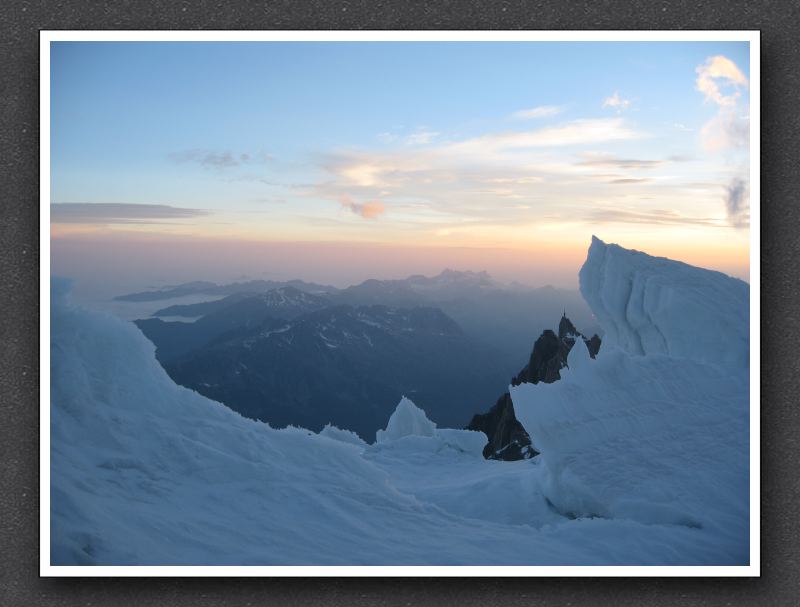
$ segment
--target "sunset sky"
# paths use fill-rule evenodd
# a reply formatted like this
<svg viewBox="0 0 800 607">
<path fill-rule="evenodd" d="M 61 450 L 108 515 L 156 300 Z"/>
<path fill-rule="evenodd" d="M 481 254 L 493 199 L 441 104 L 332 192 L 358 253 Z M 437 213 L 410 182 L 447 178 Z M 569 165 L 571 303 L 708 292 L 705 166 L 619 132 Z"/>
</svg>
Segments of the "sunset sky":
<svg viewBox="0 0 800 607">
<path fill-rule="evenodd" d="M 51 46 L 51 203 L 53 272 L 85 277 L 109 275 L 133 285 L 195 279 L 302 278 L 343 285 L 373 277 L 402 277 L 415 272 L 437 273 L 444 268 L 488 270 L 499 279 L 574 287 L 592 233 L 604 240 L 720 270 L 747 279 L 749 270 L 749 67 L 747 43 L 453 43 L 72 43 L 58 42 Z"/>
</svg>

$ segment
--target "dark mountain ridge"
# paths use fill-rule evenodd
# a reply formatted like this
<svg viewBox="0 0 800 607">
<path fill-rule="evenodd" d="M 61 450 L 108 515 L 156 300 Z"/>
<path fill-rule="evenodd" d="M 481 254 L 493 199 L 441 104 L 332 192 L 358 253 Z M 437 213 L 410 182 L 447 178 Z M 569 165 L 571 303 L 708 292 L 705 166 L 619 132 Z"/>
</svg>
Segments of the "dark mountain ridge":
<svg viewBox="0 0 800 607">
<path fill-rule="evenodd" d="M 435 276 L 414 275 L 403 279 L 391 280 L 370 279 L 342 290 L 300 281 L 276 283 L 268 281 L 245 282 L 219 286 L 212 283 L 187 283 L 193 292 L 204 289 L 228 296 L 217 301 L 169 306 L 157 311 L 153 316 L 196 318 L 227 308 L 230 303 L 248 299 L 256 293 L 287 286 L 328 299 L 330 304 L 365 305 L 379 304 L 395 308 L 438 307 L 459 324 L 470 337 L 492 349 L 506 368 L 513 367 L 530 353 L 531 342 L 548 327 L 544 319 L 553 317 L 566 308 L 578 324 L 591 330 L 596 328 L 591 313 L 577 290 L 564 289 L 548 286 L 536 288 L 514 283 L 508 285 L 498 282 L 485 272 L 456 271 L 447 269 Z M 144 297 L 148 300 L 176 295 L 175 291 L 157 291 L 124 296 L 120 298 Z"/>
<path fill-rule="evenodd" d="M 565 308 L 584 326 L 591 326 L 594 322 L 590 311 L 577 290 L 559 289 L 549 286 L 534 288 L 516 284 L 503 286 L 485 272 L 460 272 L 446 270 L 435 277 L 413 276 L 400 280 L 368 280 L 330 295 L 332 300 L 355 305 L 367 303 L 388 305 L 393 307 L 434 306 L 440 308 L 474 338 L 491 347 L 502 356 L 502 363 L 511 366 L 529 353 L 531 341 L 547 327 L 543 319 L 555 316 Z"/>
<path fill-rule="evenodd" d="M 244 292 L 236 293 L 217 300 L 192 304 L 185 304 L 173 305 L 158 310 L 152 315 L 158 317 L 177 317 L 194 318 L 209 315 L 225 309 L 227 314 L 247 313 L 251 310 L 259 310 L 267 307 L 275 317 L 290 317 L 299 313 L 325 307 L 331 305 L 332 301 L 324 295 L 316 295 L 292 286 L 283 286 L 264 292 Z"/>
<path fill-rule="evenodd" d="M 332 305 L 282 318 L 269 314 L 270 307 L 262 306 L 262 315 L 233 313 L 240 306 L 255 307 L 264 298 L 251 298 L 217 311 L 193 323 L 167 322 L 155 318 L 136 322 L 142 331 L 157 345 L 156 355 L 173 380 L 223 403 L 242 414 L 278 426 L 293 424 L 319 431 L 327 422 L 356 432 L 371 441 L 377 429 L 384 427 L 396 404 L 404 393 L 424 406 L 431 419 L 444 426 L 460 427 L 503 382 L 503 373 L 494 353 L 468 337 L 457 323 L 438 308 L 422 307 L 400 309 L 381 305 L 358 306 Z"/>
<path fill-rule="evenodd" d="M 309 294 L 292 287 L 286 286 L 265 293 L 253 294 L 235 294 L 217 301 L 186 305 L 181 307 L 208 311 L 193 323 L 181 322 L 166 322 L 158 318 L 142 319 L 134 322 L 157 347 L 157 357 L 162 364 L 210 343 L 226 333 L 233 331 L 242 331 L 260 326 L 267 321 L 275 319 L 290 319 L 307 312 L 324 308 L 331 303 L 325 298 Z"/>
</svg>

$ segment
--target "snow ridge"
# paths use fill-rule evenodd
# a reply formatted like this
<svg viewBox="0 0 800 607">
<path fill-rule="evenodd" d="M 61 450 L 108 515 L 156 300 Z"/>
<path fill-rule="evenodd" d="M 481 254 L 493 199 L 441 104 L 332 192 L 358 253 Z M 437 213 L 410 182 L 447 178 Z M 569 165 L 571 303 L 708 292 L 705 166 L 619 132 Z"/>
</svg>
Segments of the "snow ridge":
<svg viewBox="0 0 800 607">
<path fill-rule="evenodd" d="M 593 236 L 586 261 L 579 274 L 581 293 L 605 331 L 604 348 L 617 346 L 634 355 L 660 354 L 712 364 L 740 368 L 749 367 L 749 286 L 743 281 L 712 271 L 608 244 Z"/>
<path fill-rule="evenodd" d="M 589 358 L 585 345 L 577 342 L 571 351 L 561 381 L 551 384 L 522 384 L 510 390 L 517 417 L 530 434 L 542 466 L 541 491 L 561 514 L 580 518 L 595 517 L 698 529 L 713 541 L 720 562 L 746 564 L 749 553 L 749 458 L 748 287 L 743 281 L 681 263 L 606 244 L 595 238 L 580 274 L 581 291 L 605 330 L 604 345 L 596 359 Z"/>
</svg>

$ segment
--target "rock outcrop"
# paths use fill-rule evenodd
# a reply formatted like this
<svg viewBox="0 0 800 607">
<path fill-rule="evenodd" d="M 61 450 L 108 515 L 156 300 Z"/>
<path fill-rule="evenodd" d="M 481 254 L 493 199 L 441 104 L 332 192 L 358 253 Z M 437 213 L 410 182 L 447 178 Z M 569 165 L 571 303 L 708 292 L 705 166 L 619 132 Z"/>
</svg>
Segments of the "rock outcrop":
<svg viewBox="0 0 800 607">
<path fill-rule="evenodd" d="M 601 339 L 596 334 L 589 338 L 579 332 L 570 320 L 564 314 L 559 322 L 558 335 L 551 330 L 545 330 L 535 343 L 528 363 L 512 381 L 512 385 L 518 385 L 522 383 L 531 383 L 536 384 L 540 382 L 551 383 L 560 379 L 560 369 L 567 365 L 567 357 L 577 338 L 583 339 L 587 346 L 591 357 L 594 358 L 600 349 Z"/>
<path fill-rule="evenodd" d="M 468 430 L 474 430 L 484 432 L 489 439 L 489 443 L 484 447 L 483 456 L 487 459 L 500 459 L 508 461 L 513 461 L 530 458 L 538 453 L 532 448 L 530 437 L 518 420 L 515 415 L 512 401 L 509 393 L 504 393 L 487 413 L 475 415 L 467 427 Z"/>
<path fill-rule="evenodd" d="M 552 383 L 560 379 L 560 370 L 567 365 L 567 357 L 578 337 L 586 343 L 590 355 L 593 359 L 599 351 L 602 339 L 596 334 L 589 338 L 579 332 L 564 313 L 559 323 L 558 334 L 549 329 L 544 331 L 534 344 L 528 364 L 510 381 L 514 387 L 524 383 Z M 475 415 L 466 429 L 483 431 L 490 440 L 484 449 L 484 458 L 511 461 L 529 458 L 539 454 L 532 445 L 530 436 L 515 416 L 512 400 L 508 392 L 503 394 L 487 413 Z"/>
</svg>

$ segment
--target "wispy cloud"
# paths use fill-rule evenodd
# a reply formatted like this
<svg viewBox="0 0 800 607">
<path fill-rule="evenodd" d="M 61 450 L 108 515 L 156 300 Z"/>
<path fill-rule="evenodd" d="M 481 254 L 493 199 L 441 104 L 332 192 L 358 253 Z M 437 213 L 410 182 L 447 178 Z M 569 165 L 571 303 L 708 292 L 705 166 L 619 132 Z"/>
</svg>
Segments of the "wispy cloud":
<svg viewBox="0 0 800 607">
<path fill-rule="evenodd" d="M 390 173 L 397 170 L 407 170 L 411 165 L 417 170 L 441 169 L 445 167 L 461 170 L 471 166 L 472 171 L 479 167 L 496 166 L 516 167 L 526 164 L 545 171 L 559 163 L 549 160 L 554 154 L 543 155 L 545 148 L 564 148 L 640 138 L 643 134 L 635 130 L 619 118 L 609 119 L 583 119 L 537 129 L 494 132 L 466 139 L 445 141 L 425 149 L 423 154 L 417 153 L 413 155 L 394 154 L 380 158 L 370 155 L 367 164 L 373 169 L 382 165 L 381 173 Z"/>
<path fill-rule="evenodd" d="M 586 180 L 595 178 L 595 167 L 577 166 L 573 159 L 577 148 L 637 139 L 646 136 L 619 117 L 575 120 L 545 127 L 486 133 L 466 139 L 447 139 L 412 148 L 405 145 L 367 149 L 345 149 L 333 151 L 321 157 L 321 166 L 329 175 L 306 193 L 310 197 L 335 201 L 340 207 L 366 219 L 374 219 L 386 212 L 385 201 L 391 200 L 392 226 L 403 225 L 416 226 L 459 225 L 467 218 L 483 223 L 519 222 L 520 208 L 551 208 L 563 199 L 566 188 L 581 200 L 595 188 Z M 634 177 L 622 173 L 610 178 Z M 591 157 L 608 162 L 608 158 Z"/>
<path fill-rule="evenodd" d="M 712 101 L 719 105 L 730 106 L 735 105 L 740 95 L 739 89 L 748 87 L 748 80 L 735 63 L 722 55 L 718 55 L 708 58 L 704 64 L 697 66 L 696 70 L 697 76 L 696 85 L 698 90 L 703 93 L 707 101 Z M 721 87 L 726 87 L 734 89 L 726 95 Z"/>
<path fill-rule="evenodd" d="M 539 129 L 490 133 L 468 139 L 444 141 L 411 150 L 404 146 L 387 150 L 343 150 L 329 154 L 325 158 L 323 167 L 335 176 L 335 184 L 346 192 L 354 187 L 382 189 L 436 182 L 453 184 L 479 174 L 500 178 L 540 180 L 542 173 L 575 173 L 579 171 L 572 163 L 556 160 L 552 152 L 544 153 L 548 148 L 570 147 L 636 139 L 643 136 L 619 118 L 577 120 Z M 496 175 L 485 175 L 493 170 Z"/>
<path fill-rule="evenodd" d="M 649 178 L 620 178 L 616 179 L 612 179 L 609 183 L 616 184 L 639 184 L 652 182 L 653 180 Z"/>
<path fill-rule="evenodd" d="M 716 116 L 704 125 L 701 131 L 705 148 L 709 151 L 719 151 L 748 148 L 749 144 L 749 115 L 742 110 L 735 108 L 722 107 Z"/>
<path fill-rule="evenodd" d="M 694 217 L 683 215 L 675 211 L 669 210 L 634 211 L 615 208 L 600 208 L 589 211 L 585 219 L 591 223 L 627 223 L 661 225 L 693 225 L 715 227 L 721 226 L 718 220 L 711 218 Z"/>
<path fill-rule="evenodd" d="M 423 129 L 415 132 L 406 137 L 405 142 L 408 145 L 426 145 L 430 143 L 442 133 Z"/>
<path fill-rule="evenodd" d="M 748 184 L 745 180 L 735 177 L 725 189 L 725 204 L 729 221 L 735 227 L 747 227 L 749 224 L 749 188 Z"/>
<path fill-rule="evenodd" d="M 382 132 L 375 136 L 381 142 L 385 144 L 392 143 L 398 139 L 397 134 L 389 132 Z"/>
<path fill-rule="evenodd" d="M 185 163 L 197 164 L 205 168 L 224 169 L 235 167 L 248 164 L 260 163 L 262 164 L 273 159 L 270 155 L 262 152 L 254 153 L 245 152 L 243 153 L 233 153 L 229 151 L 218 152 L 214 151 L 199 149 L 191 149 L 172 153 L 169 155 L 170 159 L 179 164 L 187 164 Z"/>
<path fill-rule="evenodd" d="M 610 108 L 614 109 L 619 113 L 620 113 L 628 109 L 631 105 L 631 100 L 627 99 L 621 97 L 618 92 L 614 92 L 614 94 L 604 99 L 602 106 L 604 108 Z"/>
<path fill-rule="evenodd" d="M 51 205 L 51 222 L 63 224 L 146 224 L 167 222 L 167 220 L 195 218 L 208 215 L 210 211 L 199 209 L 174 207 L 166 205 L 115 203 L 56 203 Z"/>
<path fill-rule="evenodd" d="M 356 202 L 349 194 L 344 194 L 339 197 L 339 201 L 342 207 L 366 219 L 374 219 L 386 212 L 385 205 L 379 200 L 372 200 L 361 203 Z"/>
<path fill-rule="evenodd" d="M 527 148 L 552 147 L 578 145 L 588 145 L 602 142 L 637 139 L 642 135 L 633 130 L 620 118 L 613 119 L 587 119 L 577 120 L 563 124 L 530 131 L 518 131 L 490 134 L 451 144 L 441 150 L 446 153 L 479 153 L 483 151 L 517 150 Z"/>
<path fill-rule="evenodd" d="M 512 118 L 520 120 L 527 120 L 543 118 L 554 116 L 562 112 L 563 108 L 559 106 L 548 105 L 546 106 L 539 106 L 514 112 Z"/>
<path fill-rule="evenodd" d="M 490 177 L 483 180 L 487 183 L 503 184 L 524 185 L 543 182 L 543 177 L 531 176 L 520 176 L 516 177 Z"/>
<path fill-rule="evenodd" d="M 696 82 L 697 90 L 704 94 L 705 101 L 717 104 L 719 108 L 717 115 L 704 125 L 701 131 L 704 145 L 708 151 L 720 151 L 747 147 L 749 142 L 749 107 L 741 102 L 741 91 L 747 89 L 749 85 L 747 78 L 733 61 L 720 55 L 709 58 L 696 68 L 697 77 Z"/>
<path fill-rule="evenodd" d="M 377 134 L 376 137 L 380 142 L 387 145 L 395 143 L 401 143 L 407 146 L 421 146 L 430 144 L 442 134 L 426 127 L 421 126 L 409 134 L 405 135 L 396 131 L 385 131 Z"/>
<path fill-rule="evenodd" d="M 587 152 L 579 155 L 584 159 L 576 163 L 579 166 L 599 168 L 624 169 L 650 169 L 658 167 L 664 164 L 666 160 L 639 159 L 627 158 L 620 158 L 605 154 L 593 152 Z"/>
</svg>

